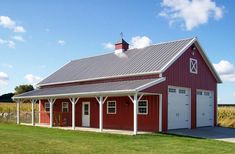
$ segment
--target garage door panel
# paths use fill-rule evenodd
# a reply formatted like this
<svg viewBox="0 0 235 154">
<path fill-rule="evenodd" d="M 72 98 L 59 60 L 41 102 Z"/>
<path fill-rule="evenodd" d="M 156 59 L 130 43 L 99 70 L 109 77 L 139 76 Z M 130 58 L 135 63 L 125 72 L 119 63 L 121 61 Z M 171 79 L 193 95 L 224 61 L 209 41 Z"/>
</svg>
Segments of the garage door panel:
<svg viewBox="0 0 235 154">
<path fill-rule="evenodd" d="M 189 89 L 177 87 L 169 87 L 168 90 L 168 129 L 174 129 L 187 128 L 189 127 L 190 119 L 190 97 L 189 93 L 190 93 Z"/>
<path fill-rule="evenodd" d="M 211 91 L 201 90 L 197 90 L 197 127 L 213 126 L 213 122 L 214 108 L 214 103 L 213 92 Z"/>
</svg>

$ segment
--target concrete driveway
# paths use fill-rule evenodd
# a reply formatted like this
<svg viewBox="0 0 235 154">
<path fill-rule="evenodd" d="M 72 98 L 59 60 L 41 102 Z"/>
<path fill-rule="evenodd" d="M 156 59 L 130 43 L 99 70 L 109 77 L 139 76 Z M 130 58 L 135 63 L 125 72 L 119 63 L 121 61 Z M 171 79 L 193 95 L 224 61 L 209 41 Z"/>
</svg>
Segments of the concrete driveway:
<svg viewBox="0 0 235 154">
<path fill-rule="evenodd" d="M 202 127 L 204 128 L 190 129 L 183 129 L 173 130 L 169 130 L 168 133 L 173 134 L 188 136 L 204 138 L 211 139 L 220 140 L 224 141 L 231 142 L 235 143 L 235 129 L 231 128 L 215 127 Z"/>
</svg>

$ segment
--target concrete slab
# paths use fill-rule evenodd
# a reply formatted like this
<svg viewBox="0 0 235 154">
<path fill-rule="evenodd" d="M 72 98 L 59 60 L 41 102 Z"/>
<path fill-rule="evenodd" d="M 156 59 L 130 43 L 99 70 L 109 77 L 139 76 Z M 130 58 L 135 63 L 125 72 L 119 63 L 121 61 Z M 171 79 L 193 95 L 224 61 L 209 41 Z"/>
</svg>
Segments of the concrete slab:
<svg viewBox="0 0 235 154">
<path fill-rule="evenodd" d="M 202 127 L 204 128 L 190 129 L 183 129 L 173 130 L 169 130 L 168 133 L 173 134 L 188 136 L 204 138 L 211 139 L 220 140 L 235 143 L 235 129 L 231 128 L 215 127 Z"/>
<path fill-rule="evenodd" d="M 133 131 L 129 130 L 124 130 L 108 129 L 102 129 L 104 130 L 100 133 L 118 134 L 123 135 L 133 135 Z M 75 130 L 73 131 L 80 131 L 95 132 L 100 132 L 99 129 L 99 128 L 82 127 L 81 127 L 75 127 Z M 61 127 L 55 126 L 57 127 L 52 127 L 53 128 L 67 130 L 73 130 L 72 127 Z M 48 124 L 41 124 L 35 123 L 36 124 L 34 126 L 43 127 L 51 128 L 50 127 Z M 148 132 L 138 131 L 138 134 L 150 134 L 153 132 Z M 28 123 L 21 123 L 21 125 L 23 125 L 32 126 L 32 124 Z"/>
</svg>

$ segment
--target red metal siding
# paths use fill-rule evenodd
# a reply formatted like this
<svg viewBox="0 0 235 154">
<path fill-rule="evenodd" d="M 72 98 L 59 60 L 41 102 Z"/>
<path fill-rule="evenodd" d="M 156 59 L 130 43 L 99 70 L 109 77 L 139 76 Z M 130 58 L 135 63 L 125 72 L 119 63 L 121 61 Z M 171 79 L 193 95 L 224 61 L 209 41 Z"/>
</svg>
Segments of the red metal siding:
<svg viewBox="0 0 235 154">
<path fill-rule="evenodd" d="M 185 53 L 174 62 L 172 66 L 167 69 L 163 74 L 163 77 L 167 77 L 165 82 L 147 89 L 146 88 L 145 92 L 153 92 L 162 93 L 163 95 L 162 101 L 163 101 L 162 107 L 163 109 L 163 117 L 162 123 L 163 131 L 167 131 L 168 105 L 168 96 L 167 89 L 168 85 L 191 88 L 191 103 L 192 101 L 191 108 L 191 127 L 194 128 L 196 127 L 196 89 L 201 89 L 210 90 L 214 92 L 214 98 L 215 114 L 216 112 L 217 92 L 217 84 L 216 80 L 210 71 L 208 67 L 199 52 L 196 50 L 194 55 L 193 56 L 192 51 L 190 47 Z M 198 74 L 194 74 L 190 73 L 189 63 L 190 59 L 191 58 L 197 59 L 198 65 Z M 214 116 L 215 121 L 214 122 L 216 125 L 216 114 Z"/>
<path fill-rule="evenodd" d="M 133 104 L 129 98 L 127 97 L 111 97 L 106 100 L 103 106 L 103 124 L 104 128 L 118 129 L 131 130 L 133 129 Z M 138 130 L 143 131 L 158 131 L 159 125 L 159 105 L 158 96 L 145 96 L 141 99 L 146 100 L 148 100 L 148 114 L 146 115 L 138 115 Z M 99 105 L 96 99 L 94 98 L 81 98 L 76 105 L 76 126 L 81 126 L 82 124 L 82 102 L 90 102 L 90 127 L 97 128 L 99 127 Z M 66 119 L 65 121 L 68 121 L 67 125 L 64 125 L 67 123 L 59 122 L 60 123 L 64 124 L 61 126 L 71 126 L 71 116 L 72 118 L 71 109 L 71 103 L 69 103 L 69 111 L 66 115 L 61 112 L 61 105 L 63 101 L 69 101 L 67 100 L 61 100 L 61 99 L 56 101 L 53 107 L 53 112 L 54 116 L 53 120 L 58 119 L 59 115 L 61 116 L 61 120 Z M 106 102 L 109 100 L 114 100 L 117 102 L 116 107 L 116 114 L 107 114 L 107 104 Z M 42 101 L 41 112 L 41 123 L 49 123 L 49 113 L 45 113 L 44 110 L 44 102 L 46 101 Z"/>
</svg>

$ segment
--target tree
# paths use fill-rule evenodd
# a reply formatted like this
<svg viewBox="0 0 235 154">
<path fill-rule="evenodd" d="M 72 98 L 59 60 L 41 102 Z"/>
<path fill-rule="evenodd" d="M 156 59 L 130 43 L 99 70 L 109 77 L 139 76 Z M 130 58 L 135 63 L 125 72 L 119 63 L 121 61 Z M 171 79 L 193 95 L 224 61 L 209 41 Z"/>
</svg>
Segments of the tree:
<svg viewBox="0 0 235 154">
<path fill-rule="evenodd" d="M 16 86 L 15 89 L 15 93 L 16 95 L 26 92 L 34 90 L 34 87 L 31 85 L 18 85 L 20 86 Z"/>
<path fill-rule="evenodd" d="M 6 93 L 8 94 L 4 94 L 0 96 L 0 102 L 13 102 L 12 98 L 14 94 L 12 93 Z"/>
</svg>

